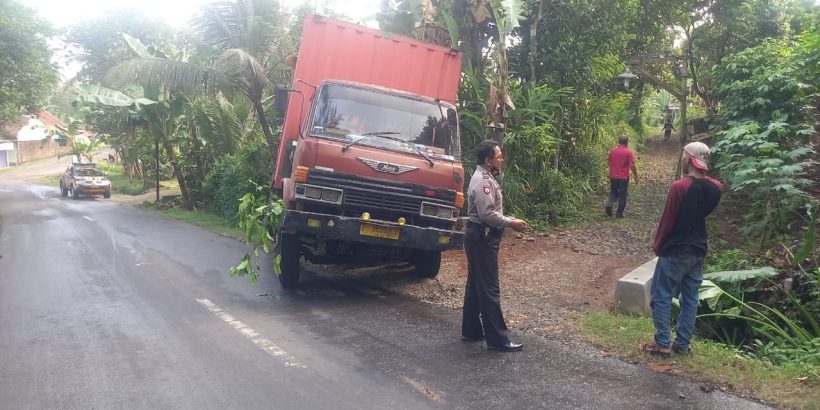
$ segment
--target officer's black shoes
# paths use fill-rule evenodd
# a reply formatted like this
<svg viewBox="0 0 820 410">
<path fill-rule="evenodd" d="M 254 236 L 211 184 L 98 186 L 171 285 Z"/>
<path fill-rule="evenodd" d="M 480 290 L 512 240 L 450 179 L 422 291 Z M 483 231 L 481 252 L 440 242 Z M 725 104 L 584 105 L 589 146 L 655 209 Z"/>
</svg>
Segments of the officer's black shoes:
<svg viewBox="0 0 820 410">
<path fill-rule="evenodd" d="M 607 205 L 606 207 L 605 205 L 605 212 L 608 217 L 612 217 L 613 216 L 612 211 L 612 206 Z"/>
<path fill-rule="evenodd" d="M 461 338 L 461 341 L 466 342 L 476 342 L 485 340 L 485 336 L 482 335 L 478 336 L 467 336 L 463 335 Z"/>
<path fill-rule="evenodd" d="M 487 349 L 491 351 L 510 352 L 515 352 L 523 350 L 523 343 L 516 343 L 510 342 L 505 345 L 498 346 L 488 345 Z"/>
</svg>

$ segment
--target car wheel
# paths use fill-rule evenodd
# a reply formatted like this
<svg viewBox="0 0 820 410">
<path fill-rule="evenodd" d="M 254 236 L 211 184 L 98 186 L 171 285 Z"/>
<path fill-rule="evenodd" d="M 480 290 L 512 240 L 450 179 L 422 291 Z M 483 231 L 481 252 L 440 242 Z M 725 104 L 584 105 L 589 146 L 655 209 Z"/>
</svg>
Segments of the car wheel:
<svg viewBox="0 0 820 410">
<path fill-rule="evenodd" d="M 106 191 L 103 196 L 107 199 L 111 197 L 111 193 L 110 191 Z"/>
<path fill-rule="evenodd" d="M 283 288 L 292 288 L 297 285 L 300 277 L 301 243 L 298 236 L 290 234 L 281 234 L 279 238 L 279 253 L 280 259 L 279 263 L 280 267 L 278 277 Z"/>
<path fill-rule="evenodd" d="M 412 263 L 414 266 L 416 275 L 425 278 L 434 278 L 439 274 L 441 259 L 441 251 L 423 251 L 421 250 L 414 253 L 414 257 Z"/>
<path fill-rule="evenodd" d="M 80 195 L 76 189 L 77 188 L 72 186 L 71 191 L 71 195 L 74 200 L 79 199 Z"/>
<path fill-rule="evenodd" d="M 66 197 L 68 194 L 68 190 L 64 185 L 62 181 L 60 181 L 60 186 L 61 196 Z"/>
</svg>

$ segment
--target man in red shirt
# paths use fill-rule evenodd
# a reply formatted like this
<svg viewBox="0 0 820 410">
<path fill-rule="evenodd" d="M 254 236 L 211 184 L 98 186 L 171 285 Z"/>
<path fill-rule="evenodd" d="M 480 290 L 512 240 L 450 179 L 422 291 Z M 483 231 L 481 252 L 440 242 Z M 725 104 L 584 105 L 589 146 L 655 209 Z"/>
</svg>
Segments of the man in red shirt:
<svg viewBox="0 0 820 410">
<path fill-rule="evenodd" d="M 622 134 L 619 138 L 619 146 L 614 148 L 609 152 L 608 157 L 610 172 L 609 176 L 611 185 L 610 194 L 605 209 L 607 216 L 612 217 L 612 208 L 614 203 L 618 200 L 618 205 L 616 217 L 623 218 L 623 214 L 626 204 L 629 179 L 629 171 L 632 170 L 636 185 L 638 182 L 638 176 L 635 161 L 635 157 L 633 151 L 627 147 L 628 143 L 628 137 Z"/>
</svg>

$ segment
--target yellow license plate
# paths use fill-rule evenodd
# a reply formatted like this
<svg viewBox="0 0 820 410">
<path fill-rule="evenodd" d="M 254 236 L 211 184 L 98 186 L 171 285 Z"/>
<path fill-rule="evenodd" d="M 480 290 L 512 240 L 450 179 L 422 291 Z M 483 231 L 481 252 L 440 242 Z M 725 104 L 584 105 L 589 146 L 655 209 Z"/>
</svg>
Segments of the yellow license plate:
<svg viewBox="0 0 820 410">
<path fill-rule="evenodd" d="M 395 240 L 399 239 L 400 232 L 399 228 L 376 225 L 370 224 L 362 223 L 360 227 L 360 235 L 364 236 L 368 236 L 381 238 Z"/>
</svg>

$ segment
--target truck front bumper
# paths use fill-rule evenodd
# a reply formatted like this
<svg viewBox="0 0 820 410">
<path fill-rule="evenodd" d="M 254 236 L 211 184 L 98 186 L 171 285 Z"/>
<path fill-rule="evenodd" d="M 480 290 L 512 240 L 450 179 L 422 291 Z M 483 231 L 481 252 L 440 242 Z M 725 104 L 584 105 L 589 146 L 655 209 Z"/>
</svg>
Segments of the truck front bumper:
<svg viewBox="0 0 820 410">
<path fill-rule="evenodd" d="M 357 217 L 347 217 L 285 209 L 283 217 L 282 228 L 284 232 L 293 233 L 308 233 L 321 238 L 413 249 L 430 250 L 437 250 L 460 249 L 463 245 L 463 232 L 458 231 L 398 224 L 394 222 L 378 220 L 371 220 L 365 221 Z"/>
</svg>

